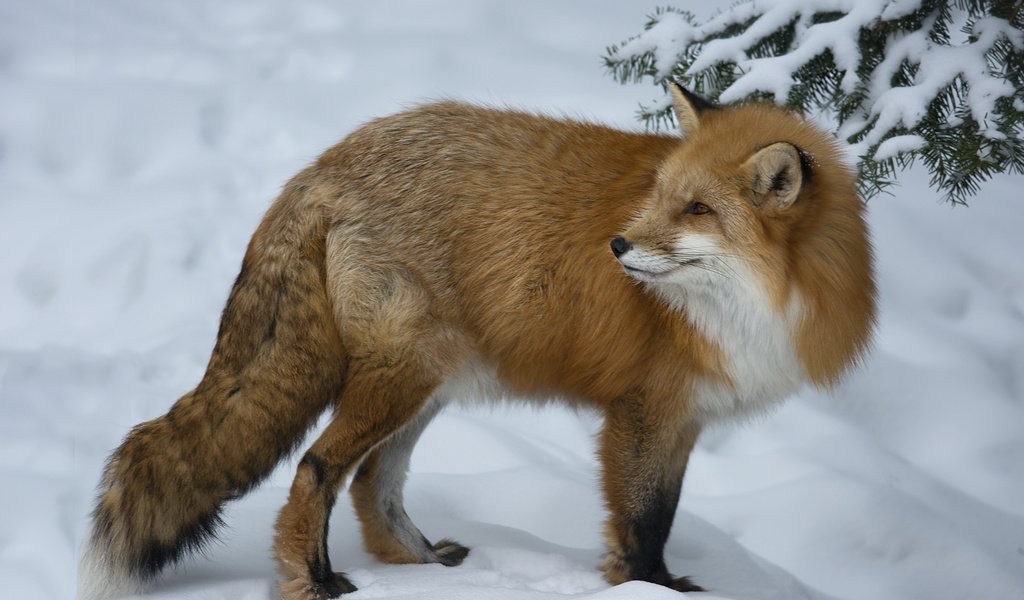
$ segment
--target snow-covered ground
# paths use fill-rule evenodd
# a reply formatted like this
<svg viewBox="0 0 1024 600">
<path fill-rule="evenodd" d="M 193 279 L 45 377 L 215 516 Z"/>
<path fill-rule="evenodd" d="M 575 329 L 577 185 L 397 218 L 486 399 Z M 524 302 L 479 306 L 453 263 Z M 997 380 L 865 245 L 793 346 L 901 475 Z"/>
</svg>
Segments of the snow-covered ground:
<svg viewBox="0 0 1024 600">
<path fill-rule="evenodd" d="M 601 69 L 603 48 L 639 31 L 653 3 L 434 0 L 427 2 L 254 1 L 7 0 L 0 13 L 0 597 L 58 599 L 74 596 L 77 548 L 104 458 L 133 424 L 160 414 L 201 375 L 244 245 L 266 206 L 289 176 L 361 122 L 417 102 L 445 96 L 586 117 L 632 129 L 637 102 L 653 99 L 654 87 L 617 85 Z M 910 173 L 902 186 L 870 203 L 883 310 L 875 349 L 862 369 L 834 394 L 806 392 L 760 423 L 706 433 L 691 462 L 680 509 L 667 550 L 669 567 L 714 590 L 701 598 L 1024 599 L 1024 224 L 1020 177 L 1000 177 L 967 209 L 939 205 L 923 173 Z M 673 592 L 641 582 L 610 588 L 599 577 L 602 509 L 592 439 L 597 419 L 552 407 L 447 412 L 432 425 L 416 451 L 407 492 L 408 509 L 429 537 L 452 536 L 474 548 L 463 567 L 380 565 L 363 552 L 346 496 L 330 524 L 333 561 L 361 587 L 356 598 L 547 599 L 574 595 L 601 600 L 680 597 Z M 264 599 L 273 597 L 271 524 L 289 485 L 295 462 L 283 465 L 256 493 L 231 505 L 221 543 L 161 579 L 149 598 Z"/>
</svg>

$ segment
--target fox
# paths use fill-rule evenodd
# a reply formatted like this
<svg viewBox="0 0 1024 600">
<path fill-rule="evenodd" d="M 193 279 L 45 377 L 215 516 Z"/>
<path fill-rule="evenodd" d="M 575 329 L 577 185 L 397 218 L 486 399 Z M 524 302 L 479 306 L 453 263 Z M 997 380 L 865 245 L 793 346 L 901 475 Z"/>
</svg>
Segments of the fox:
<svg viewBox="0 0 1024 600">
<path fill-rule="evenodd" d="M 346 574 L 334 570 L 328 550 L 329 517 L 346 480 L 367 552 L 385 563 L 461 564 L 470 549 L 452 539 L 428 540 L 405 512 L 403 493 L 414 444 L 444 406 L 506 398 L 565 402 L 603 417 L 596 441 L 605 506 L 603 577 L 611 585 L 639 579 L 683 592 L 704 590 L 693 579 L 670 574 L 664 556 L 690 454 L 705 427 L 761 415 L 805 386 L 832 388 L 863 359 L 870 343 L 877 308 L 872 245 L 856 179 L 833 135 L 798 113 L 766 103 L 715 104 L 672 82 L 668 87 L 678 132 L 629 132 L 589 122 L 444 100 L 371 121 L 354 131 L 288 182 L 253 234 L 222 314 L 211 357 L 201 381 L 162 416 L 135 426 L 106 462 L 81 561 L 79 595 L 91 599 L 138 591 L 164 568 L 203 548 L 217 531 L 223 505 L 246 494 L 298 447 L 322 414 L 331 411 L 330 421 L 302 457 L 275 524 L 273 548 L 282 600 L 322 600 L 357 590 Z"/>
</svg>

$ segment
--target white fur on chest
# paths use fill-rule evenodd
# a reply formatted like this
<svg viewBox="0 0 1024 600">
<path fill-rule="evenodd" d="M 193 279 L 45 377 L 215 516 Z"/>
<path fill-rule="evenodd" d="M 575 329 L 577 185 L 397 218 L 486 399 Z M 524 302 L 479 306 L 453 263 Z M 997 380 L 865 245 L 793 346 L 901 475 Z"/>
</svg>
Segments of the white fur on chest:
<svg viewBox="0 0 1024 600">
<path fill-rule="evenodd" d="M 796 352 L 792 331 L 800 316 L 799 298 L 795 296 L 784 312 L 780 312 L 773 304 L 762 284 L 741 261 L 731 261 L 726 275 L 696 271 L 680 285 L 659 286 L 657 291 L 675 307 L 711 342 L 721 349 L 731 382 L 704 379 L 698 380 L 693 391 L 697 410 L 701 419 L 706 421 L 749 416 L 766 411 L 800 389 L 806 379 L 806 372 Z"/>
</svg>

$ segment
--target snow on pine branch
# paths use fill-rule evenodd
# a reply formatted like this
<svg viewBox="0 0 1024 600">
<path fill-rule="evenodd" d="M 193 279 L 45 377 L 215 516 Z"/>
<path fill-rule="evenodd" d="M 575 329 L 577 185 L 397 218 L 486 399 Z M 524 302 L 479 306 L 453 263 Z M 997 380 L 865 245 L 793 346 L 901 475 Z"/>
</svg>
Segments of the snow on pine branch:
<svg viewBox="0 0 1024 600">
<path fill-rule="evenodd" d="M 726 103 L 756 98 L 819 114 L 835 124 L 838 135 L 859 159 L 862 189 L 869 198 L 891 184 L 897 170 L 920 158 L 933 174 L 932 184 L 957 204 L 978 192 L 980 183 L 997 171 L 1024 172 L 1024 2 L 1005 0 L 747 0 L 699 24 L 690 13 L 670 8 L 657 10 L 640 35 L 608 49 L 605 64 L 620 81 L 638 81 L 648 77 L 663 87 L 674 79 L 711 98 Z M 656 126 L 673 118 L 665 100 L 641 108 L 641 117 Z"/>
</svg>

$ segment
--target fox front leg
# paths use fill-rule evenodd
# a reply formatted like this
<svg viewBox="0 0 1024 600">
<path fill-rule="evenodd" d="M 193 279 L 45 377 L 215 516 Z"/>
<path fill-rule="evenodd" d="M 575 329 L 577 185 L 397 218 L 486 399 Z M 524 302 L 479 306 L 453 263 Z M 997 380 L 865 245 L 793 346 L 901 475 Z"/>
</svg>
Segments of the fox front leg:
<svg viewBox="0 0 1024 600">
<path fill-rule="evenodd" d="M 604 491 L 610 513 L 606 526 L 607 553 L 602 566 L 606 580 L 613 585 L 632 580 L 646 581 L 666 586 L 681 592 L 704 591 L 687 577 L 674 578 L 667 570 L 663 553 L 674 518 L 687 462 L 700 431 L 696 424 L 686 424 L 681 427 L 670 425 L 671 419 L 658 418 L 648 413 L 643 404 L 634 399 L 618 401 L 607 414 L 601 440 Z"/>
</svg>

